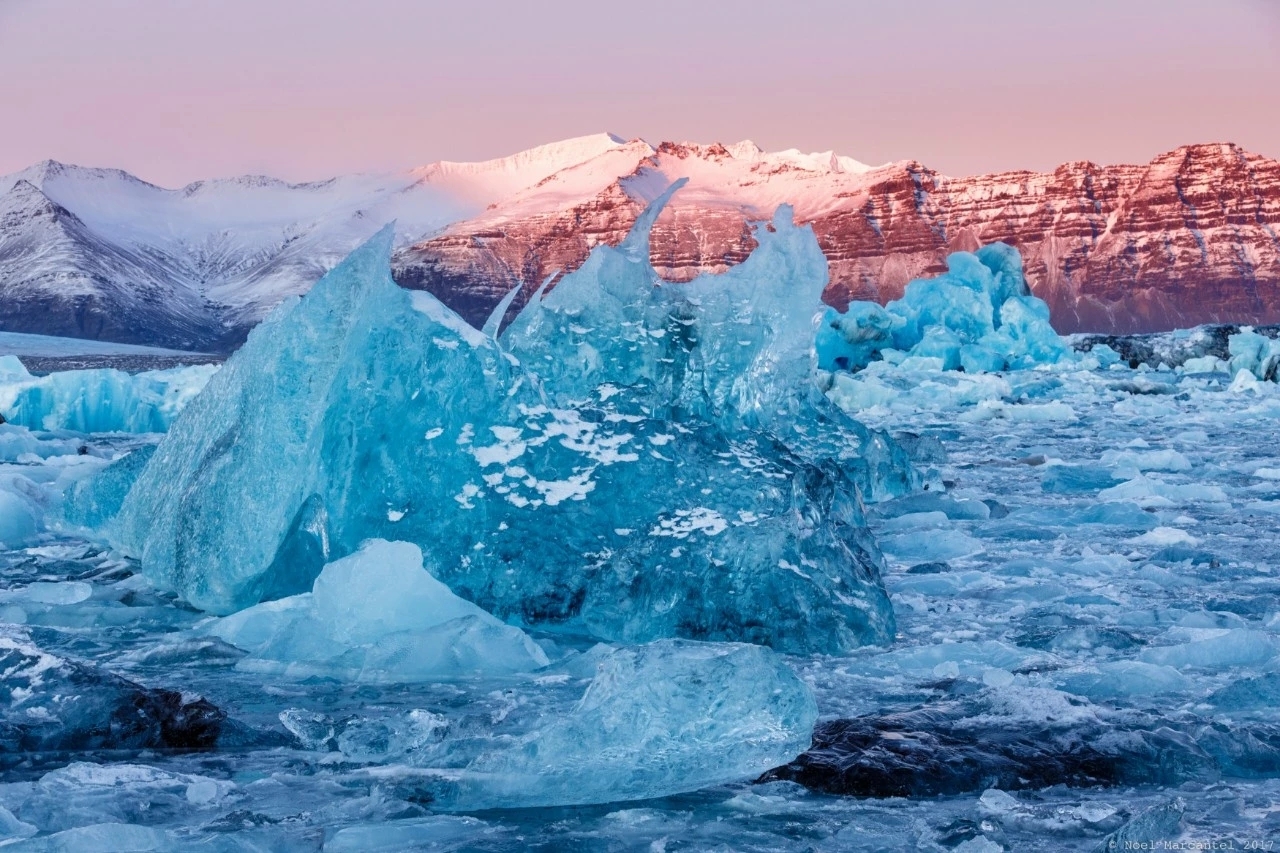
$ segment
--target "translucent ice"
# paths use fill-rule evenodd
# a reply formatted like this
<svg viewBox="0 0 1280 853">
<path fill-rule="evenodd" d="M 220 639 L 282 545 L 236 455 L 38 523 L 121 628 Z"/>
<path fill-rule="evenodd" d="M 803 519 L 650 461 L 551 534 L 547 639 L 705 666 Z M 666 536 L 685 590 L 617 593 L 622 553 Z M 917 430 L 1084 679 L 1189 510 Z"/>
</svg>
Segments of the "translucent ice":
<svg viewBox="0 0 1280 853">
<path fill-rule="evenodd" d="M 352 681 L 409 682 L 473 675 L 529 671 L 548 664 L 545 652 L 520 630 L 504 624 L 475 605 L 455 595 L 424 568 L 422 551 L 412 544 L 371 539 L 352 555 L 328 564 L 316 579 L 312 592 L 260 604 L 217 621 L 208 631 L 251 654 L 241 668 L 306 676 L 319 674 L 340 676 Z"/>
<path fill-rule="evenodd" d="M 4 487 L 0 480 L 0 542 L 12 547 L 21 543 L 36 533 L 39 527 L 39 512 L 30 499 L 21 493 Z"/>
<path fill-rule="evenodd" d="M 218 367 L 210 365 L 190 366 L 133 374 L 111 368 L 57 372 L 41 377 L 33 377 L 10 355 L 9 360 L 0 371 L 0 413 L 10 422 L 38 430 L 70 430 L 78 432 L 163 432 L 186 404 L 197 394 Z"/>
<path fill-rule="evenodd" d="M 146 445 L 133 450 L 100 470 L 71 484 L 65 495 L 62 509 L 63 519 L 71 525 L 93 529 L 101 529 L 110 523 L 118 513 L 126 495 L 155 450 L 154 445 Z"/>
<path fill-rule="evenodd" d="M 145 574 L 202 608 L 221 613 L 308 590 L 328 558 L 348 554 L 369 537 L 421 544 L 441 582 L 500 618 L 613 640 L 641 641 L 670 636 L 765 643 L 783 650 L 837 652 L 892 636 L 892 612 L 880 582 L 878 553 L 863 523 L 860 494 L 902 492 L 913 480 L 901 448 L 847 418 L 812 390 L 808 347 L 774 334 L 770 320 L 737 321 L 743 306 L 709 282 L 690 286 L 699 299 L 652 296 L 653 269 L 626 254 L 643 238 L 639 229 L 621 249 L 598 248 L 580 277 L 570 276 L 512 325 L 508 353 L 427 294 L 401 291 L 388 275 L 389 231 L 355 252 L 302 299 L 274 312 L 174 423 L 124 501 L 115 529 L 120 549 L 140 557 Z M 780 290 L 792 276 L 820 291 L 813 234 L 780 218 L 762 242 L 762 261 L 741 264 L 738 285 Z M 560 341 L 561 311 L 576 293 L 606 285 L 616 291 L 616 313 L 604 294 L 593 298 L 602 326 Z M 612 342 L 614 321 L 625 330 L 650 319 L 627 319 L 639 303 L 658 318 L 630 345 Z M 683 329 L 695 337 L 667 354 L 649 351 Z"/>
<path fill-rule="evenodd" d="M 649 414 L 667 418 L 691 417 L 731 424 L 771 424 L 785 416 L 789 423 L 800 406 L 811 405 L 813 362 L 811 317 L 821 309 L 821 294 L 827 282 L 827 265 L 810 228 L 793 225 L 791 207 L 781 206 L 770 225 L 754 229 L 758 246 L 745 261 L 721 275 L 704 275 L 683 286 L 664 286 L 649 262 L 649 228 L 682 179 L 652 205 L 619 247 L 599 246 L 579 270 L 561 280 L 551 292 L 530 302 L 502 336 L 503 346 L 538 375 L 551 399 L 558 404 L 590 396 L 604 382 L 624 389 Z"/>
<path fill-rule="evenodd" d="M 1233 374 L 1245 369 L 1258 379 L 1275 381 L 1277 377 L 1277 370 L 1280 366 L 1280 342 L 1259 334 L 1249 327 L 1245 327 L 1229 338 L 1228 343 L 1230 357 L 1229 368 Z"/>
<path fill-rule="evenodd" d="M 1022 270 L 1022 259 L 1017 250 L 1003 243 L 993 243 L 975 252 L 956 252 L 947 257 L 948 272 L 931 279 L 919 279 L 907 284 L 902 298 L 881 308 L 873 303 L 853 302 L 844 313 L 827 309 L 816 341 L 819 366 L 828 371 L 856 371 L 877 360 L 897 358 L 928 359 L 944 370 L 963 369 L 967 372 L 995 372 L 1061 361 L 1071 355 L 1071 348 L 1050 326 L 1048 305 L 1029 293 Z"/>
<path fill-rule="evenodd" d="M 477 754 L 455 753 L 451 761 L 466 764 L 423 780 L 436 808 L 466 811 L 481 809 L 600 803 L 667 796 L 725 782 L 750 779 L 806 749 L 818 714 L 810 690 L 777 655 L 761 647 L 738 644 L 707 644 L 667 640 L 609 653 L 580 701 L 568 714 L 542 725 L 511 743 L 491 742 Z"/>
<path fill-rule="evenodd" d="M 709 421 L 732 431 L 747 427 L 763 429 L 805 461 L 820 465 L 835 462 L 852 476 L 869 499 L 901 494 L 913 486 L 908 463 L 890 441 L 846 416 L 819 392 L 814 381 L 814 316 L 822 310 L 821 296 L 828 279 L 826 260 L 810 227 L 794 225 L 790 205 L 779 207 L 771 223 L 755 227 L 756 250 L 740 264 L 719 275 L 703 275 L 682 286 L 664 285 L 649 262 L 649 229 L 671 195 L 684 184 L 680 180 L 652 205 L 619 247 L 599 246 L 582 266 L 545 295 L 531 301 L 501 337 L 502 346 L 536 374 L 549 400 L 560 406 L 599 395 L 628 413 L 677 421 Z"/>
</svg>

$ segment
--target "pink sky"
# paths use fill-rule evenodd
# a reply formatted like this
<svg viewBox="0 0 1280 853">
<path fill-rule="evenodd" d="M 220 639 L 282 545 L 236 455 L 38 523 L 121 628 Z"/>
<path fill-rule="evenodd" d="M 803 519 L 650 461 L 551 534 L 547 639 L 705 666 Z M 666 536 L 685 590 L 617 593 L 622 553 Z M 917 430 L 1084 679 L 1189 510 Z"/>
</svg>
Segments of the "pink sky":
<svg viewBox="0 0 1280 853">
<path fill-rule="evenodd" d="M 1280 158 L 1280 3 L 1275 0 L 1071 0 L 975 0 L 670 2 L 440 2 L 306 0 L 0 0 L 0 174 L 46 159 L 123 168 L 169 187 L 204 177 L 252 172 L 304 181 L 346 172 L 403 168 L 441 159 L 485 159 L 562 138 L 607 130 L 625 136 L 729 142 L 748 137 L 767 148 L 831 149 L 873 163 L 912 157 L 950 174 L 1051 167 L 1068 159 L 1139 163 L 1182 143 L 1223 140 Z"/>
</svg>

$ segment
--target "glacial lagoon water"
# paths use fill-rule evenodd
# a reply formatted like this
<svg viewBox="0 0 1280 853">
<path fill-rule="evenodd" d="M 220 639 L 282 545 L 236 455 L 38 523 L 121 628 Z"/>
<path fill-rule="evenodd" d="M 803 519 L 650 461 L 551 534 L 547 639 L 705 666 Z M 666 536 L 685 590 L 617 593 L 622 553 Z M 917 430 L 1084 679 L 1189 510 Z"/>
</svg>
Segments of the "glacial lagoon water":
<svg viewBox="0 0 1280 853">
<path fill-rule="evenodd" d="M 781 214 L 732 287 L 696 284 L 689 299 L 656 292 L 641 231 L 619 249 L 604 249 L 501 336 L 464 327 L 440 305 L 388 290 L 376 244 L 265 325 L 226 368 L 151 375 L 69 373 L 40 380 L 5 362 L 7 399 L 25 399 L 29 425 L 0 424 L 0 838 L 20 850 L 873 850 L 1138 849 L 1152 843 L 1268 848 L 1280 822 L 1280 584 L 1274 523 L 1280 512 L 1279 396 L 1271 342 L 1242 333 L 1224 353 L 1184 335 L 1180 364 L 1127 364 L 1106 346 L 1084 354 L 1048 337 L 1034 303 L 1006 280 L 1008 254 L 953 264 L 971 311 L 908 335 L 870 309 L 825 319 L 827 356 L 860 359 L 812 379 L 810 322 L 822 284 L 815 241 Z M 1011 351 L 1017 339 L 1041 355 L 994 373 L 955 370 Z M 565 558 L 559 536 L 602 541 L 589 563 Z M 379 437 L 389 424 L 409 423 L 418 439 L 398 450 Z M 812 288 L 813 309 L 792 317 L 797 282 Z M 402 472 L 396 503 L 365 498 Z M 114 419 L 111 432 L 83 432 L 85 412 Z M 405 377 L 433 376 L 428 408 Z M 524 553 L 493 544 L 516 528 Z M 169 433 L 130 413 L 143 406 Z M 916 308 L 940 305 L 919 287 Z"/>
</svg>

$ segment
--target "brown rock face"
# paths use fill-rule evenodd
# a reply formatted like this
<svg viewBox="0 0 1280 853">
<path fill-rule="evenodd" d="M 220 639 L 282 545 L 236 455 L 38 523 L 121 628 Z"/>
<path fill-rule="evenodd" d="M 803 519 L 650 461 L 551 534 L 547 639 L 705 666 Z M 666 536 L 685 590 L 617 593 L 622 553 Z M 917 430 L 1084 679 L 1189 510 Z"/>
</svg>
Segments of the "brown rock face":
<svg viewBox="0 0 1280 853">
<path fill-rule="evenodd" d="M 654 265 L 669 280 L 686 281 L 703 271 L 720 271 L 742 260 L 754 245 L 749 222 L 770 216 L 778 203 L 792 203 L 799 221 L 810 223 L 829 262 L 831 280 L 824 299 L 840 308 L 851 299 L 893 300 L 911 279 L 943 270 L 947 253 L 1001 240 L 1021 249 L 1032 290 L 1050 304 L 1059 331 L 1144 332 L 1215 322 L 1280 323 L 1280 163 L 1227 144 L 1189 145 L 1160 156 L 1145 166 L 1100 166 L 1086 162 L 1066 163 L 1050 173 L 1018 172 L 950 179 L 912 161 L 857 172 L 757 158 L 716 146 L 665 143 L 639 159 L 630 174 L 604 177 L 588 191 L 562 192 L 556 177 L 399 254 L 396 277 L 405 286 L 429 290 L 478 323 L 508 290 L 520 284 L 526 297 L 548 276 L 576 268 L 596 243 L 619 243 L 656 189 L 683 175 L 691 180 L 658 221 L 651 248 Z"/>
</svg>

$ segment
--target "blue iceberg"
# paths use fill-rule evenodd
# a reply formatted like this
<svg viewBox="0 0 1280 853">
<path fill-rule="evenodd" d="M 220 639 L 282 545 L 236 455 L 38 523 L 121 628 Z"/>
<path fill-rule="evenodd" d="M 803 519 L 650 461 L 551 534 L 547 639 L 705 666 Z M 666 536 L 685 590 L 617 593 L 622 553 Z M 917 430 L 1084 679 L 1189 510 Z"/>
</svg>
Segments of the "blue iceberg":
<svg viewBox="0 0 1280 853">
<path fill-rule="evenodd" d="M 1276 381 L 1280 368 L 1280 342 L 1260 334 L 1250 327 L 1245 327 L 1228 338 L 1229 368 L 1234 375 L 1243 370 L 1253 375 L 1256 379 L 1264 381 Z"/>
<path fill-rule="evenodd" d="M 507 622 L 607 641 L 642 642 L 667 637 L 762 643 L 787 652 L 838 652 L 893 636 L 892 611 L 880 580 L 880 556 L 864 525 L 861 499 L 905 493 L 915 478 L 902 448 L 837 411 L 814 387 L 810 327 L 793 319 L 797 287 L 818 306 L 826 269 L 811 230 L 793 226 L 785 209 L 760 236 L 761 247 L 728 280 L 702 279 L 687 287 L 661 287 L 641 248 L 664 197 L 651 208 L 622 247 L 595 250 L 586 266 L 527 307 L 498 341 L 468 325 L 427 293 L 408 293 L 391 282 L 388 266 L 391 232 L 385 231 L 349 257 L 303 298 L 284 305 L 258 328 L 173 424 L 123 502 L 111 534 L 122 551 L 139 557 L 146 575 L 203 609 L 221 614 L 309 591 L 324 565 L 376 537 L 419 544 L 438 578 L 459 595 Z"/>
<path fill-rule="evenodd" d="M 15 356 L 0 357 L 0 412 L 7 421 L 34 430 L 67 430 L 84 433 L 124 432 L 135 433 L 164 432 L 182 409 L 203 387 L 218 367 L 211 365 L 188 366 L 132 374 L 112 368 L 62 371 L 39 377 L 30 375 Z"/>
<path fill-rule="evenodd" d="M 650 264 L 650 229 L 664 205 L 686 180 L 677 181 L 646 210 L 620 246 L 595 248 L 583 266 L 527 305 L 501 337 L 502 347 L 531 371 L 545 397 L 561 407 L 596 396 L 629 415 L 678 422 L 708 422 L 731 434 L 765 434 L 807 464 L 836 467 L 854 480 L 867 500 L 897 497 L 918 485 L 906 454 L 886 437 L 849 418 L 823 395 L 814 382 L 814 323 L 828 279 L 828 267 L 811 228 L 794 225 L 792 207 L 781 205 L 772 220 L 753 229 L 757 247 L 745 261 L 720 275 L 703 275 L 682 286 L 665 285 Z"/>
<path fill-rule="evenodd" d="M 829 308 L 824 314 L 816 342 L 819 365 L 825 371 L 856 371 L 876 360 L 931 359 L 939 369 L 972 372 L 997 372 L 1062 361 L 1072 356 L 1071 347 L 1050 326 L 1048 304 L 1028 293 L 1019 251 L 1003 243 L 993 243 L 973 252 L 957 252 L 947 256 L 948 271 L 932 279 L 918 279 L 907 284 L 903 297 L 882 307 L 871 302 L 852 302 L 844 313 Z"/>
</svg>

